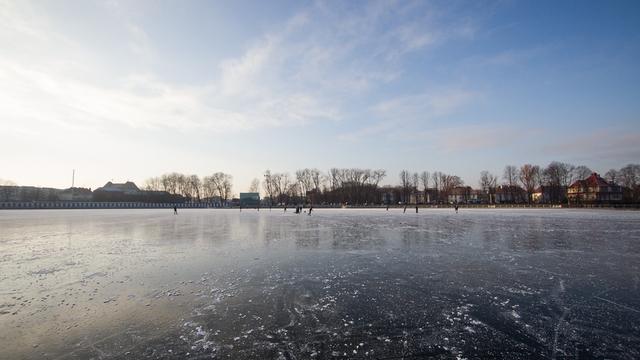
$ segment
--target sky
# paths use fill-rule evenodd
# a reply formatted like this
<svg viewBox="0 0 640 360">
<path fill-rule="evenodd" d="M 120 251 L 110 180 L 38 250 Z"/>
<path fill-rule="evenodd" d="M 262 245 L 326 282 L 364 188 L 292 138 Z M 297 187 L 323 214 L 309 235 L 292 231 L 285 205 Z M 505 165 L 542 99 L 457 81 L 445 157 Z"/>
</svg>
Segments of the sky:
<svg viewBox="0 0 640 360">
<path fill-rule="evenodd" d="M 388 171 L 383 184 L 397 185 L 400 171 L 454 174 L 476 189 L 482 170 L 501 176 L 505 166 L 531 164 L 545 167 L 554 161 L 587 166 L 599 173 L 640 162 L 640 7 L 639 1 L 148 1 L 58 1 L 0 0 L 0 178 L 25 186 L 70 188 L 75 170 L 75 187 L 99 188 L 109 181 L 144 183 L 146 179 L 172 172 L 207 176 L 220 171 L 234 176 L 234 193 L 247 192 L 253 178 L 263 179 L 264 171 L 292 173 L 301 169 L 359 168 Z"/>
</svg>

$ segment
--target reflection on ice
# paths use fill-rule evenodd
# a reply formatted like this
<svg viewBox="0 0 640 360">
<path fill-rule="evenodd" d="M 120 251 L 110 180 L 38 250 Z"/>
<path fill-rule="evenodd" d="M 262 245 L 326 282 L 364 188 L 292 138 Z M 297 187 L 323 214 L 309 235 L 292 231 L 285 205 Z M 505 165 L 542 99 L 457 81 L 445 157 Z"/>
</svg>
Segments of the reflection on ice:
<svg viewBox="0 0 640 360">
<path fill-rule="evenodd" d="M 278 211 L 182 210 L 178 216 L 164 210 L 10 211 L 0 212 L 0 285 L 0 344 L 9 358 L 309 358 L 413 357 L 460 358 L 639 358 L 640 350 L 640 296 L 638 287 L 640 259 L 640 212 L 529 210 L 421 210 L 419 214 L 380 210 L 316 210 L 311 217 Z"/>
</svg>

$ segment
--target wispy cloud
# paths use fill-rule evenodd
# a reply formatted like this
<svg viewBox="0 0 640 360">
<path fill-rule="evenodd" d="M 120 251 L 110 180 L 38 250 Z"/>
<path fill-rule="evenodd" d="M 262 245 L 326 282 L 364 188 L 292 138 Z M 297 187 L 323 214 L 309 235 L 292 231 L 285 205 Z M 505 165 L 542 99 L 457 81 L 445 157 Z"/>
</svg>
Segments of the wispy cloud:
<svg viewBox="0 0 640 360">
<path fill-rule="evenodd" d="M 521 65 L 528 60 L 543 56 L 549 52 L 551 46 L 538 46 L 534 48 L 518 49 L 511 49 L 492 56 L 480 57 L 476 57 L 467 61 L 468 65 L 474 63 L 478 66 L 508 66 Z"/>
<path fill-rule="evenodd" d="M 162 79 L 160 74 L 149 73 L 109 74 L 92 53 L 65 36 L 46 26 L 48 18 L 28 6 L 17 7 L 18 2 L 2 2 L 0 18 L 6 20 L 1 27 L 29 44 L 56 44 L 54 49 L 50 47 L 47 61 L 26 53 L 31 62 L 15 62 L 16 56 L 0 58 L 6 69 L 0 91 L 13 100 L 2 109 L 7 114 L 58 123 L 65 126 L 95 126 L 103 121 L 122 124 L 135 128 L 175 127 L 184 131 L 201 130 L 216 132 L 240 131 L 277 126 L 299 126 L 320 118 L 341 119 L 346 96 L 366 92 L 396 80 L 402 75 L 402 66 L 397 56 L 431 46 L 436 46 L 465 26 L 440 27 L 435 16 L 428 15 L 434 21 L 427 25 L 406 9 L 415 3 L 376 2 L 350 7 L 347 17 L 342 13 L 343 7 L 320 3 L 291 17 L 288 22 L 249 42 L 243 56 L 225 59 L 219 64 L 220 82 L 177 86 Z M 458 93 L 441 96 L 423 94 L 382 102 L 375 109 L 387 120 L 392 113 L 408 116 L 421 112 L 427 116 L 437 116 L 465 100 L 470 94 Z M 151 36 L 145 28 L 135 23 L 126 4 L 114 2 L 106 6 L 122 22 L 121 27 L 129 32 L 128 47 L 142 62 L 154 56 Z M 29 102 L 38 101 L 38 106 L 24 112 Z M 37 21 L 28 21 L 29 17 L 38 17 Z M 93 74 L 104 79 L 98 82 Z"/>
<path fill-rule="evenodd" d="M 517 143 L 521 144 L 529 142 L 543 134 L 543 129 L 524 129 L 518 126 L 506 124 L 485 124 L 460 127 L 450 127 L 429 131 L 425 131 L 415 135 L 416 138 L 424 139 L 430 148 L 435 149 L 441 154 L 450 154 L 459 152 L 478 151 L 490 149 L 506 149 Z"/>
<path fill-rule="evenodd" d="M 427 119 L 443 115 L 482 96 L 480 93 L 453 88 L 447 88 L 415 95 L 410 95 L 382 102 L 374 107 L 373 111 L 383 118 L 402 118 L 410 120 L 423 119 Z"/>
<path fill-rule="evenodd" d="M 640 131 L 637 125 L 621 125 L 607 128 L 603 128 L 588 132 L 579 134 L 575 134 L 565 132 L 561 133 L 556 133 L 551 140 L 542 143 L 543 145 L 538 150 L 548 155 L 561 154 L 585 161 L 592 160 L 596 158 L 613 162 L 622 160 L 635 162 L 640 156 Z"/>
<path fill-rule="evenodd" d="M 270 103 L 272 97 L 283 99 L 293 96 L 302 96 L 313 98 L 319 107 L 331 109 L 327 112 L 318 112 L 308 107 L 304 113 L 320 117 L 339 113 L 345 97 L 366 93 L 399 79 L 403 74 L 401 56 L 406 53 L 441 44 L 449 39 L 469 35 L 473 27 L 467 23 L 457 23 L 451 26 L 445 26 L 437 20 L 436 8 L 426 17 L 433 20 L 425 25 L 424 17 L 413 17 L 407 7 L 416 6 L 413 2 L 373 2 L 360 7 L 356 6 L 345 9 L 340 6 L 330 7 L 320 1 L 314 8 L 295 15 L 284 27 L 272 31 L 253 41 L 242 57 L 225 60 L 222 64 L 222 90 L 225 95 L 233 96 L 241 94 L 252 99 L 258 108 L 263 103 Z M 436 116 L 446 108 L 456 106 L 455 102 L 462 101 L 465 94 L 459 93 L 454 95 L 434 96 L 417 95 L 406 99 L 392 100 L 380 104 L 377 110 L 384 113 L 386 108 L 397 107 L 388 111 L 416 112 L 414 106 L 424 110 L 425 106 L 430 108 L 428 116 Z M 291 118 L 300 118 L 295 114 Z"/>
<path fill-rule="evenodd" d="M 432 127 L 437 118 L 451 113 L 462 107 L 484 98 L 483 94 L 476 92 L 463 90 L 455 88 L 447 88 L 415 95 L 410 95 L 380 102 L 369 110 L 375 122 L 355 132 L 341 135 L 341 139 L 356 140 L 384 133 L 389 141 L 406 141 L 414 138 L 416 133 L 427 127 Z"/>
</svg>

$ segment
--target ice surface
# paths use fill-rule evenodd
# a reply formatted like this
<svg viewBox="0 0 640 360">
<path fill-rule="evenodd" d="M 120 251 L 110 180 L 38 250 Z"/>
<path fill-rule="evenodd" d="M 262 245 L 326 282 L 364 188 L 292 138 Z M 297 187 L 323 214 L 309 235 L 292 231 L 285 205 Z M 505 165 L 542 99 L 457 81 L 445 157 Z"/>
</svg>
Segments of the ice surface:
<svg viewBox="0 0 640 360">
<path fill-rule="evenodd" d="M 420 214 L 392 210 L 315 209 L 312 216 L 281 211 L 183 209 L 176 217 L 172 210 L 136 209 L 128 210 L 0 210 L 0 357 L 14 359 L 228 358 L 464 358 L 603 358 L 640 359 L 640 212 L 600 210 L 477 210 L 421 209 Z"/>
</svg>

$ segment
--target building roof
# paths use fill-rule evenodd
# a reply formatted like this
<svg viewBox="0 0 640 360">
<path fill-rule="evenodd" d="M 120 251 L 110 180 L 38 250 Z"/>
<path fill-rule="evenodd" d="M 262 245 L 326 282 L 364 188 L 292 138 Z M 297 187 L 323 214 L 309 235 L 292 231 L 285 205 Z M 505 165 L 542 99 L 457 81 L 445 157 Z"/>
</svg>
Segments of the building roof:
<svg viewBox="0 0 640 360">
<path fill-rule="evenodd" d="M 601 187 L 599 188 L 606 187 L 620 187 L 620 185 L 614 183 L 613 181 L 602 179 L 599 174 L 593 172 L 589 177 L 583 180 L 579 180 L 573 183 L 569 188 L 578 188 L 578 187 L 582 188 Z"/>
<path fill-rule="evenodd" d="M 59 192 L 59 194 L 70 194 L 73 192 L 74 195 L 91 195 L 93 194 L 91 190 L 86 188 L 82 188 L 74 187 L 75 188 L 71 188 L 65 189 Z"/>
<path fill-rule="evenodd" d="M 94 191 L 109 191 L 113 192 L 124 191 L 140 191 L 138 187 L 132 182 L 128 181 L 125 183 L 114 183 L 110 182 L 106 183 L 103 187 L 97 189 Z"/>
<path fill-rule="evenodd" d="M 451 190 L 450 195 L 468 195 L 477 194 L 477 191 L 468 186 L 466 187 L 457 187 Z"/>
</svg>

